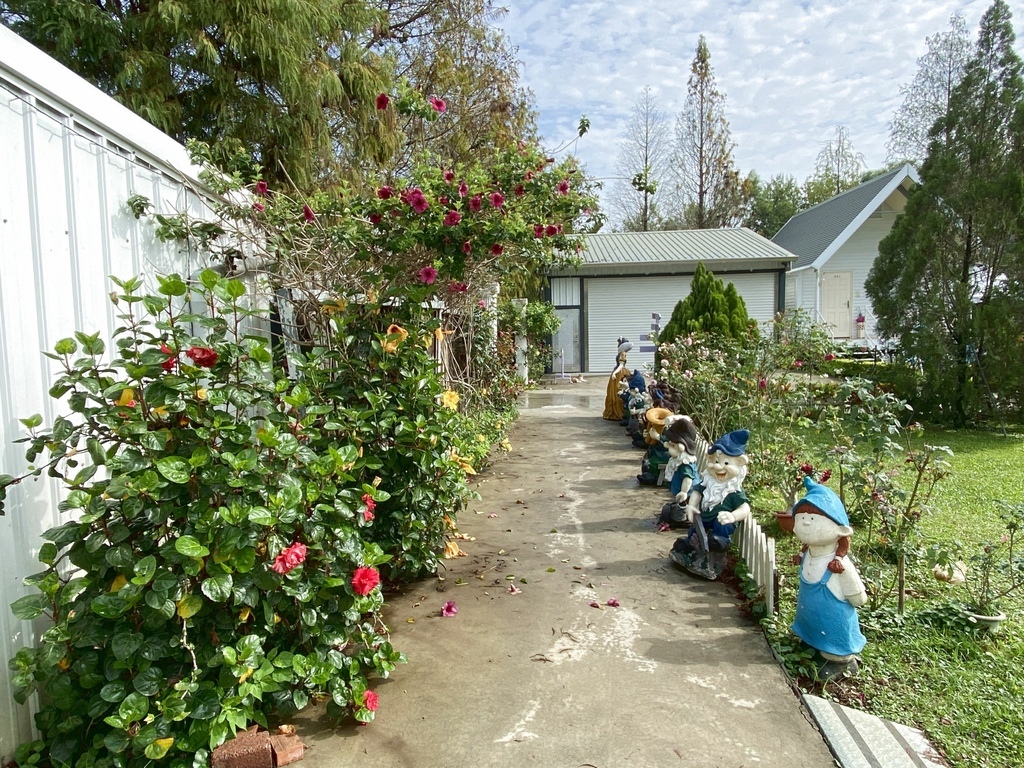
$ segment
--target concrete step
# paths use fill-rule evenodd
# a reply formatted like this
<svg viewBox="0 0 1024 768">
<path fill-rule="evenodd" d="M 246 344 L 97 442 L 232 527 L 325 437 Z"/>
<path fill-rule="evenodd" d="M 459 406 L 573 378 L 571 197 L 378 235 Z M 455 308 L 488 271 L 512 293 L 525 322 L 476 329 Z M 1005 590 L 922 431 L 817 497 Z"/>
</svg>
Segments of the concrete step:
<svg viewBox="0 0 1024 768">
<path fill-rule="evenodd" d="M 814 717 L 831 750 L 842 768 L 946 768 L 946 763 L 921 731 L 899 724 L 805 693 L 804 701 Z"/>
</svg>

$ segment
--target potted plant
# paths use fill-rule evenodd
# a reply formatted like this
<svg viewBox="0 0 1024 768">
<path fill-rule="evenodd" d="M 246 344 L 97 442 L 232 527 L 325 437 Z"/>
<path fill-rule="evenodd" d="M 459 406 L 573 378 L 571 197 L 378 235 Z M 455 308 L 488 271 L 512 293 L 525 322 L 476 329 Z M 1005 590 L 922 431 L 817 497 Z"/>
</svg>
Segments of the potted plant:
<svg viewBox="0 0 1024 768">
<path fill-rule="evenodd" d="M 1024 556 L 1021 555 L 1019 537 L 1024 526 L 1024 504 L 1014 507 L 1004 506 L 999 515 L 1005 526 L 1005 531 L 998 541 L 982 543 L 976 551 L 965 557 L 959 544 L 949 548 L 935 546 L 931 549 L 933 572 L 937 579 L 959 586 L 964 598 L 963 612 L 968 622 L 993 631 L 1007 618 L 1000 606 L 1000 601 L 1024 585 Z"/>
</svg>

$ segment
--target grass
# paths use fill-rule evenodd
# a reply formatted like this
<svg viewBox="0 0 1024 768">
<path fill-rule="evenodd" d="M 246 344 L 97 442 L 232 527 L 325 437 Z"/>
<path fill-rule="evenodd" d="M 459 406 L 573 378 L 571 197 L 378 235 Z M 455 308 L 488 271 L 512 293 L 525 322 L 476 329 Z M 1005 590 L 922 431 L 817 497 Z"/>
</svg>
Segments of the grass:
<svg viewBox="0 0 1024 768">
<path fill-rule="evenodd" d="M 895 599 L 875 613 L 861 610 L 861 624 L 868 639 L 858 676 L 824 686 L 802 679 L 803 686 L 853 707 L 924 730 L 955 768 L 1024 765 L 1024 674 L 1019 670 L 1024 658 L 1024 594 L 1015 594 L 1002 602 L 1009 619 L 995 635 L 976 632 L 961 619 L 956 603 L 957 589 L 935 581 L 924 561 L 908 565 L 910 594 L 904 616 L 895 615 Z M 919 442 L 949 446 L 953 451 L 951 475 L 942 481 L 933 499 L 934 512 L 920 521 L 926 543 L 956 540 L 977 544 L 999 535 L 1003 529 L 992 503 L 1024 504 L 1024 434 L 1005 437 L 993 432 L 928 430 Z M 783 534 L 778 540 L 777 560 L 783 578 L 778 619 L 765 628 L 777 647 L 791 640 L 787 632 L 796 603 L 797 572 L 789 557 L 799 551 L 799 540 Z"/>
</svg>

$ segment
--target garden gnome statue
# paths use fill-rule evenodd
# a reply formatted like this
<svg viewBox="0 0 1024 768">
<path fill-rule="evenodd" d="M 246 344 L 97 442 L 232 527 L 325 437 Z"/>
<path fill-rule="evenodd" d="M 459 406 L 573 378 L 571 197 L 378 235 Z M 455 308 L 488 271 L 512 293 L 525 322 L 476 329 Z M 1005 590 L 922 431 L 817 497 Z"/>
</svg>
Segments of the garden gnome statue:
<svg viewBox="0 0 1024 768">
<path fill-rule="evenodd" d="M 725 554 L 728 550 L 736 524 L 750 516 L 749 500 L 741 487 L 749 469 L 746 448 L 749 437 L 749 430 L 738 430 L 725 434 L 708 449 L 707 466 L 700 481 L 692 487 L 687 502 L 687 511 L 691 522 L 690 535 L 676 540 L 670 555 L 674 562 L 691 571 L 708 578 L 718 578 L 725 565 Z"/>
<path fill-rule="evenodd" d="M 618 349 L 616 358 L 615 367 L 610 375 L 606 393 L 606 398 L 603 416 L 605 420 L 621 421 L 623 417 L 623 402 L 620 396 L 620 390 L 619 383 L 629 378 L 630 373 L 626 366 L 626 353 L 632 348 L 632 344 L 627 339 L 620 337 L 618 341 Z"/>
<path fill-rule="evenodd" d="M 642 439 L 641 422 L 641 417 L 643 413 L 651 407 L 650 395 L 631 389 L 629 399 L 627 405 L 629 420 L 627 423 L 627 434 L 633 441 L 638 438 Z"/>
<path fill-rule="evenodd" d="M 673 413 L 663 408 L 649 408 L 644 415 L 646 425 L 643 435 L 643 440 L 648 447 L 641 468 L 641 474 L 637 475 L 637 480 L 642 485 L 658 485 L 662 467 L 668 463 L 670 455 L 666 446 L 661 442 L 661 436 L 667 420 Z"/>
<path fill-rule="evenodd" d="M 628 426 L 630 417 L 629 410 L 629 402 L 634 392 L 645 394 L 647 388 L 645 378 L 639 369 L 635 369 L 628 380 L 627 390 L 623 399 L 623 417 L 621 422 L 622 426 Z"/>
<path fill-rule="evenodd" d="M 794 505 L 794 534 L 805 544 L 800 558 L 798 599 L 792 631 L 809 646 L 818 651 L 825 662 L 818 668 L 818 679 L 826 680 L 858 671 L 857 655 L 867 642 L 860 629 L 856 609 L 868 602 L 865 586 L 848 554 L 852 531 L 847 513 L 838 496 L 830 489 L 807 476 L 804 480 L 805 496 Z"/>
<path fill-rule="evenodd" d="M 691 485 L 699 479 L 695 453 L 697 432 L 693 421 L 687 415 L 679 415 L 666 420 L 667 427 L 662 431 L 662 439 L 671 457 L 666 467 L 666 477 L 670 478 L 669 487 L 674 499 L 663 507 L 658 522 L 671 528 L 685 528 L 689 523 L 689 517 L 686 506 Z"/>
</svg>

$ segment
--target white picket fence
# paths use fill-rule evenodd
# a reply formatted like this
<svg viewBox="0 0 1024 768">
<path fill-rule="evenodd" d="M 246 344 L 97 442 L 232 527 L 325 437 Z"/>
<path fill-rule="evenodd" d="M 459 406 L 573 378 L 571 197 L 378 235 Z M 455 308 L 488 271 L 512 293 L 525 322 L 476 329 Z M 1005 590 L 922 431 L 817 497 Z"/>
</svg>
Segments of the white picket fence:
<svg viewBox="0 0 1024 768">
<path fill-rule="evenodd" d="M 738 531 L 740 554 L 747 566 L 750 577 L 758 586 L 758 600 L 763 600 L 769 616 L 777 611 L 776 598 L 777 575 L 774 538 L 767 536 L 755 519 L 752 517 L 740 523 Z"/>
<path fill-rule="evenodd" d="M 156 275 L 176 272 L 187 276 L 206 265 L 198 255 L 156 240 L 151 221 L 136 219 L 124 203 L 133 194 L 145 195 L 160 214 L 187 211 L 194 217 L 209 217 L 197 172 L 183 147 L 5 28 L 0 26 L 0 345 L 0 472 L 20 476 L 26 469 L 24 446 L 12 443 L 25 432 L 18 419 L 40 412 L 49 424 L 63 407 L 46 395 L 57 369 L 42 353 L 76 330 L 101 333 L 109 346 L 116 319 L 108 295 L 112 288 L 107 276 L 129 277 L 142 274 L 152 283 Z M 7 764 L 19 743 L 32 738 L 31 707 L 16 704 L 6 661 L 22 646 L 34 643 L 44 623 L 16 620 L 8 606 L 25 593 L 24 578 L 43 569 L 37 561 L 41 532 L 68 519 L 56 509 L 63 492 L 56 480 L 31 479 L 9 489 L 6 515 L 0 518 L 0 765 Z"/>
</svg>

